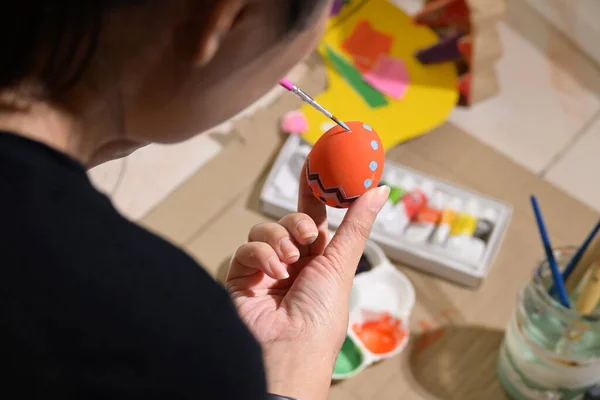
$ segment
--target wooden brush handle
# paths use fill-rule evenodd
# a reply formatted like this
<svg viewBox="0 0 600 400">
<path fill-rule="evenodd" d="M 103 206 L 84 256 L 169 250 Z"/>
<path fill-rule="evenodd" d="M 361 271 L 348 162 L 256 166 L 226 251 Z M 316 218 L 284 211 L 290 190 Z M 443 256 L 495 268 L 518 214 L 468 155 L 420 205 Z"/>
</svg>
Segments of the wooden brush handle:
<svg viewBox="0 0 600 400">
<path fill-rule="evenodd" d="M 588 314 L 594 311 L 600 301 L 600 262 L 596 262 L 592 267 L 592 270 L 583 290 L 577 301 L 576 307 L 576 311 L 582 314 Z"/>
<path fill-rule="evenodd" d="M 596 260 L 600 260 L 600 233 L 592 242 L 567 280 L 565 286 L 568 293 L 574 293 L 589 269 Z"/>
</svg>

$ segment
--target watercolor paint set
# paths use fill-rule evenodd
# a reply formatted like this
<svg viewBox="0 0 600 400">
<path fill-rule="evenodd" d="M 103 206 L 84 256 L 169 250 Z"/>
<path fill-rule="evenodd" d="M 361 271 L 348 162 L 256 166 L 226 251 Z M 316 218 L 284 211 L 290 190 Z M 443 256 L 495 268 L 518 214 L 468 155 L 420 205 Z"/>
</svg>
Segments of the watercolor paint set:
<svg viewBox="0 0 600 400">
<path fill-rule="evenodd" d="M 335 364 L 333 379 L 340 380 L 347 379 L 356 375 L 375 362 L 398 355 L 406 346 L 410 336 L 408 325 L 410 316 L 415 303 L 415 290 L 409 279 L 392 264 L 386 257 L 381 248 L 372 241 L 368 241 L 362 258 L 358 266 L 350 297 L 349 308 L 349 324 L 346 338 Z"/>
<path fill-rule="evenodd" d="M 388 202 L 379 214 L 370 238 L 380 246 L 387 256 L 391 259 L 469 287 L 477 287 L 487 275 L 502 242 L 512 215 L 512 207 L 508 204 L 392 162 L 386 161 L 381 184 L 386 184 L 392 188 Z M 298 135 L 291 135 L 284 145 L 269 175 L 261 193 L 261 211 L 277 219 L 297 210 L 299 178 L 305 160 L 312 147 Z M 330 228 L 335 229 L 342 221 L 346 210 L 327 207 Z"/>
</svg>

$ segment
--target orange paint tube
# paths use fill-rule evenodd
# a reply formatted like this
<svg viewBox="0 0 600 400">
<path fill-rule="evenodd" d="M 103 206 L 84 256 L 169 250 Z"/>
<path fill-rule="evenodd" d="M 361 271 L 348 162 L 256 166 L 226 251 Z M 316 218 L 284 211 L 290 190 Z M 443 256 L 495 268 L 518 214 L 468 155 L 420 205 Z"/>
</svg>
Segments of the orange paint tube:
<svg viewBox="0 0 600 400">
<path fill-rule="evenodd" d="M 462 199 L 455 197 L 450 200 L 448 204 L 444 209 L 441 216 L 440 222 L 431 240 L 434 245 L 443 246 L 446 242 L 450 234 L 451 228 L 460 211 L 462 208 Z"/>
<path fill-rule="evenodd" d="M 407 229 L 405 233 L 405 236 L 408 241 L 415 243 L 422 243 L 427 241 L 432 234 L 439 222 L 442 214 L 441 208 L 442 209 L 444 201 L 444 195 L 438 192 L 434 194 L 429 204 L 418 212 L 412 223 Z"/>
</svg>

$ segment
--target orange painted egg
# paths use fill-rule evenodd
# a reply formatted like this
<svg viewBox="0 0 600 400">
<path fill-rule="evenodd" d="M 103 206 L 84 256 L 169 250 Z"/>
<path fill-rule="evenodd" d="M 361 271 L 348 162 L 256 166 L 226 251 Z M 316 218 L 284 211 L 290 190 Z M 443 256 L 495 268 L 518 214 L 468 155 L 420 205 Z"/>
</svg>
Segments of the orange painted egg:
<svg viewBox="0 0 600 400">
<path fill-rule="evenodd" d="M 314 196 L 327 205 L 338 208 L 347 208 L 358 198 L 369 190 L 378 186 L 384 169 L 384 153 L 381 140 L 375 130 L 368 125 L 354 121 L 346 123 L 351 130 L 350 132 L 337 125 L 332 128 L 320 137 L 307 157 L 306 168 L 307 179 Z"/>
</svg>

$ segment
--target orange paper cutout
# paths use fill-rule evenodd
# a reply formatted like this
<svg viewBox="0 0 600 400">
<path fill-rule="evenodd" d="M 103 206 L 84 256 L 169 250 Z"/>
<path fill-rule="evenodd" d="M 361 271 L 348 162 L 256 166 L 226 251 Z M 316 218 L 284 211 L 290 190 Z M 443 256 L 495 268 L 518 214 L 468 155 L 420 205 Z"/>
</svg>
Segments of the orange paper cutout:
<svg viewBox="0 0 600 400">
<path fill-rule="evenodd" d="M 373 29 L 370 23 L 365 20 L 357 22 L 351 35 L 343 42 L 341 47 L 352 56 L 354 64 L 359 71 L 364 74 L 371 70 L 375 65 L 381 55 L 389 55 L 393 44 L 393 37 Z"/>
</svg>

